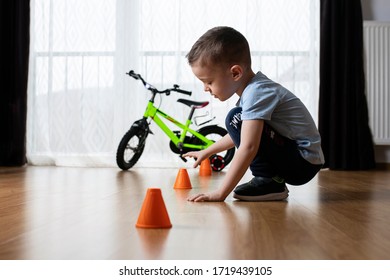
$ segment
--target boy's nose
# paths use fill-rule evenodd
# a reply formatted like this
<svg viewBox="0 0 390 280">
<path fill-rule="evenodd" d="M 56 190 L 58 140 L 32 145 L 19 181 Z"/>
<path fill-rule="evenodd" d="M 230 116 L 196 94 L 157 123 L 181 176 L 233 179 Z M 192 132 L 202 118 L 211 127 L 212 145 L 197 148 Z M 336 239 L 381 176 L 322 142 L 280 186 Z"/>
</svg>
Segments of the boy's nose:
<svg viewBox="0 0 390 280">
<path fill-rule="evenodd" d="M 204 85 L 204 91 L 206 92 L 210 92 L 210 88 L 206 85 Z"/>
</svg>

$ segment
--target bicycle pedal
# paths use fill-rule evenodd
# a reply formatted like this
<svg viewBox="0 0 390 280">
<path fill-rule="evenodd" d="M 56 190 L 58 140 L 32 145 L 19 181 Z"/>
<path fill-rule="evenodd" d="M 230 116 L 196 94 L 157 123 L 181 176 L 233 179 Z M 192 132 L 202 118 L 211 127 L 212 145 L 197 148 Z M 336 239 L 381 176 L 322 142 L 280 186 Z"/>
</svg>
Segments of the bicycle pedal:
<svg viewBox="0 0 390 280">
<path fill-rule="evenodd" d="M 185 162 L 187 162 L 187 159 L 185 158 L 181 155 L 178 156 Z"/>
</svg>

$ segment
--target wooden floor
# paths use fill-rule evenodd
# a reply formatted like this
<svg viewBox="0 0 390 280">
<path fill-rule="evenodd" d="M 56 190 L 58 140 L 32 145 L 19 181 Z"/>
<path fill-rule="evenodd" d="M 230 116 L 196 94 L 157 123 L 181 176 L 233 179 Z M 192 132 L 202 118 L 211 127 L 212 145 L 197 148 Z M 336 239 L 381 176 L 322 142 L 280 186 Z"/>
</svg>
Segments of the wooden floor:
<svg viewBox="0 0 390 280">
<path fill-rule="evenodd" d="M 189 190 L 174 190 L 173 185 L 179 169 L 133 169 L 124 173 L 115 168 L 83 168 L 37 167 L 28 166 L 21 168 L 0 168 L 0 259 L 152 259 L 326 259 L 390 259 L 390 172 L 388 167 L 373 171 L 347 172 L 324 170 L 309 183 L 303 186 L 289 186 L 290 196 L 286 202 L 239 202 L 229 196 L 224 203 L 192 203 L 185 200 L 190 193 L 216 188 L 226 173 L 214 173 L 212 177 L 198 177 L 198 169 L 188 169 L 193 189 Z M 168 213 L 173 226 L 169 229 L 140 229 L 135 226 L 146 192 L 151 187 L 161 188 Z M 247 173 L 243 181 L 251 178 Z"/>
</svg>

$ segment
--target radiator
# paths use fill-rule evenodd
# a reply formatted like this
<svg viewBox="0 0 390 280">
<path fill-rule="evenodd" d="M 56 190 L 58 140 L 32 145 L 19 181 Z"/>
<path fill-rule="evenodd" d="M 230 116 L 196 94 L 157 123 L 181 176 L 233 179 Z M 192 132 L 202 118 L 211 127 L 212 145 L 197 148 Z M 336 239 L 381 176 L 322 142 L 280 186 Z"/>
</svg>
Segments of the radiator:
<svg viewBox="0 0 390 280">
<path fill-rule="evenodd" d="M 364 21 L 363 33 L 364 37 L 365 66 L 366 84 L 366 92 L 368 105 L 370 125 L 375 144 L 380 145 L 390 145 L 390 115 L 389 111 L 390 107 L 390 22 L 386 22 Z"/>
</svg>

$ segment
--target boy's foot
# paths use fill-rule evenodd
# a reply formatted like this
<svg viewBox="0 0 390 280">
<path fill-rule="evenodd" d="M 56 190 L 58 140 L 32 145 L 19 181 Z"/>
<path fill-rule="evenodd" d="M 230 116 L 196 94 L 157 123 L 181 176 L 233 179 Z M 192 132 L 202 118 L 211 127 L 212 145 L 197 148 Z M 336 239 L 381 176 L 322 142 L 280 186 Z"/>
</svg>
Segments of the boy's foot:
<svg viewBox="0 0 390 280">
<path fill-rule="evenodd" d="M 255 177 L 247 183 L 237 186 L 234 191 L 233 197 L 240 200 L 247 201 L 261 201 L 282 200 L 287 199 L 289 191 L 286 186 L 284 180 L 278 177 L 270 178 Z"/>
</svg>

